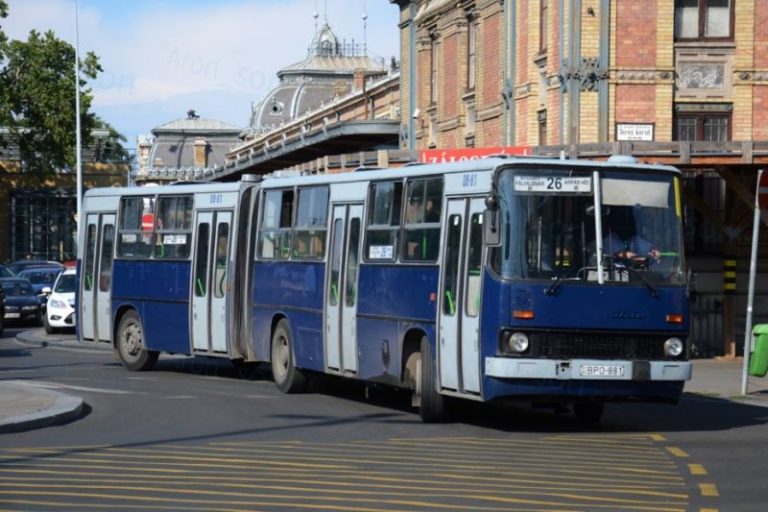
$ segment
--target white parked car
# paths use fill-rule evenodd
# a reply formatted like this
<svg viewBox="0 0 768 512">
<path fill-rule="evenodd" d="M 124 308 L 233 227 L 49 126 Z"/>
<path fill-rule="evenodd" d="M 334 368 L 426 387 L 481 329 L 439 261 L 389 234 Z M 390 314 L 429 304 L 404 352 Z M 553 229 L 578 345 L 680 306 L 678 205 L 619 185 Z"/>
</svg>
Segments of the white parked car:
<svg viewBox="0 0 768 512">
<path fill-rule="evenodd" d="M 48 289 L 42 290 L 46 292 L 50 291 L 44 318 L 44 325 L 46 333 L 51 334 L 62 328 L 75 328 L 75 298 L 76 270 L 71 267 L 60 274 L 56 280 L 52 290 Z"/>
</svg>

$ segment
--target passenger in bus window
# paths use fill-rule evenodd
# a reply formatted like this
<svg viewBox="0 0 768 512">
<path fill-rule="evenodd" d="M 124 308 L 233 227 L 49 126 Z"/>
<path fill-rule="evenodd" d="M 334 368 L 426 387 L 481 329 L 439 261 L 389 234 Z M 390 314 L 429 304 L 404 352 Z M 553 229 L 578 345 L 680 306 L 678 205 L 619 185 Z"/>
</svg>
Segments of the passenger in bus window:
<svg viewBox="0 0 768 512">
<path fill-rule="evenodd" d="M 424 222 L 429 223 L 435 223 L 440 221 L 440 211 L 438 206 L 433 198 L 428 198 L 426 201 L 426 209 L 424 218 Z"/>
</svg>

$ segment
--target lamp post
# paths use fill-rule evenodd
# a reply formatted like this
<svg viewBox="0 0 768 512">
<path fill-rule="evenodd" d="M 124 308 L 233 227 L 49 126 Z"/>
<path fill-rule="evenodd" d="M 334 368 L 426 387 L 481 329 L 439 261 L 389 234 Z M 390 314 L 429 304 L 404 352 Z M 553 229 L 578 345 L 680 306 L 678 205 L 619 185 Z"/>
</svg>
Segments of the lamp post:
<svg viewBox="0 0 768 512">
<path fill-rule="evenodd" d="M 82 208 L 82 189 L 83 185 L 82 180 L 81 141 L 80 104 L 80 92 L 79 45 L 78 1 L 78 0 L 74 0 L 75 6 L 75 82 L 76 92 L 75 103 L 76 125 L 76 217 L 78 237 L 79 238 L 80 217 Z"/>
</svg>

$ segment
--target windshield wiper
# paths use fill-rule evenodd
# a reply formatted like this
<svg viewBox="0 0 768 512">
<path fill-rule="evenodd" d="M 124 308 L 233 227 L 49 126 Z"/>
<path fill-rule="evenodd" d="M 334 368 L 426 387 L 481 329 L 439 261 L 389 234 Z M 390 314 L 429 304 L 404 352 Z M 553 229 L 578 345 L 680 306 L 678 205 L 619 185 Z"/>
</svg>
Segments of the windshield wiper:
<svg viewBox="0 0 768 512">
<path fill-rule="evenodd" d="M 620 270 L 627 270 L 629 274 L 635 277 L 648 289 L 650 293 L 653 298 L 657 298 L 658 294 L 657 290 L 650 284 L 640 272 L 628 265 L 626 265 Z"/>
<path fill-rule="evenodd" d="M 578 267 L 572 266 L 563 271 L 562 266 L 560 271 L 557 275 L 553 283 L 546 289 L 544 293 L 549 296 L 554 295 L 559 287 L 563 280 L 566 279 L 573 269 Z"/>
</svg>

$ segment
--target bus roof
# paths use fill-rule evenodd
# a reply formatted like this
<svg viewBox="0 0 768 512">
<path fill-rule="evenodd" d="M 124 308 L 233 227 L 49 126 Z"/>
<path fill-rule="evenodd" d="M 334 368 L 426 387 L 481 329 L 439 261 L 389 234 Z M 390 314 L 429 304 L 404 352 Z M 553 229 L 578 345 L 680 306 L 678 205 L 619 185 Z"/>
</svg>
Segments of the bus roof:
<svg viewBox="0 0 768 512">
<path fill-rule="evenodd" d="M 216 192 L 234 192 L 240 190 L 245 182 L 193 182 L 188 184 L 158 185 L 151 185 L 136 187 L 112 187 L 96 188 L 88 190 L 84 195 L 87 197 L 135 196 L 143 196 L 161 193 L 170 194 L 186 194 Z"/>
<path fill-rule="evenodd" d="M 529 157 L 508 157 L 501 156 L 458 162 L 430 164 L 409 165 L 397 168 L 373 169 L 362 169 L 356 172 L 348 172 L 333 174 L 327 174 L 279 177 L 265 177 L 260 186 L 264 188 L 278 188 L 297 185 L 309 185 L 316 181 L 318 183 L 347 183 L 361 181 L 374 181 L 400 177 L 423 176 L 434 174 L 449 174 L 458 173 L 492 171 L 500 167 L 533 166 L 537 167 L 546 166 L 552 166 L 570 168 L 622 168 L 628 170 L 665 172 L 680 174 L 679 170 L 672 166 L 656 164 L 646 164 L 620 159 L 603 161 L 587 160 L 575 160 Z"/>
<path fill-rule="evenodd" d="M 256 184 L 264 188 L 280 188 L 299 185 L 364 182 L 404 177 L 473 172 L 489 172 L 501 167 L 531 166 L 536 167 L 547 166 L 573 168 L 622 168 L 628 170 L 680 173 L 679 169 L 667 165 L 639 163 L 630 158 L 612 158 L 606 161 L 563 159 L 504 155 L 479 159 L 448 163 L 434 163 L 414 164 L 401 167 L 380 169 L 376 168 L 367 169 L 363 168 L 356 172 L 346 172 L 334 174 L 302 175 L 266 176 L 260 181 L 254 180 L 231 182 L 193 182 L 181 184 L 135 187 L 99 188 L 91 189 L 86 192 L 85 197 L 100 197 L 163 194 L 182 194 L 237 191 L 245 185 Z"/>
</svg>

